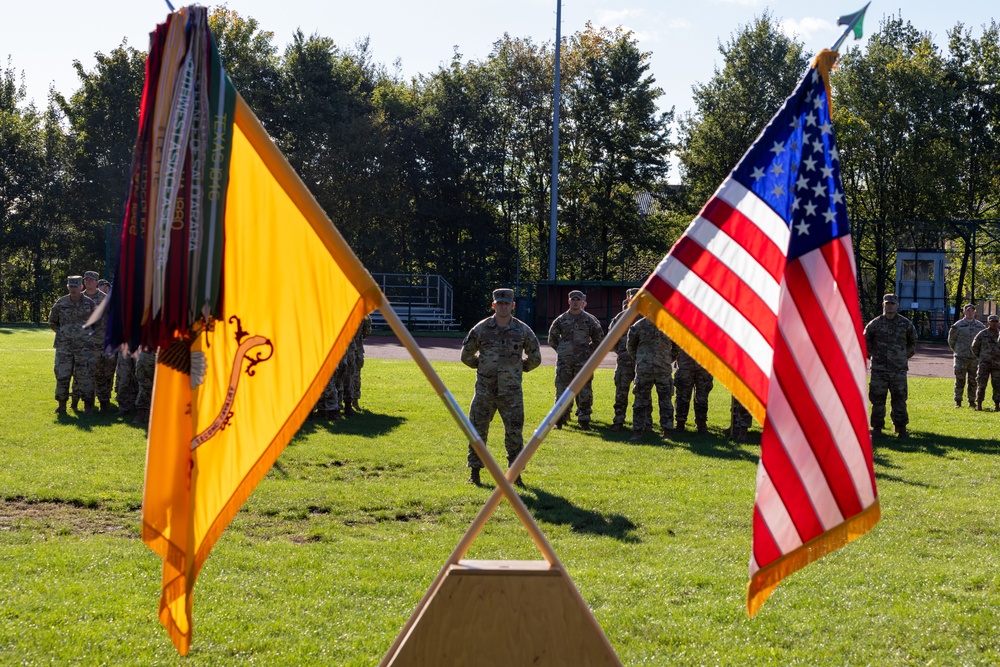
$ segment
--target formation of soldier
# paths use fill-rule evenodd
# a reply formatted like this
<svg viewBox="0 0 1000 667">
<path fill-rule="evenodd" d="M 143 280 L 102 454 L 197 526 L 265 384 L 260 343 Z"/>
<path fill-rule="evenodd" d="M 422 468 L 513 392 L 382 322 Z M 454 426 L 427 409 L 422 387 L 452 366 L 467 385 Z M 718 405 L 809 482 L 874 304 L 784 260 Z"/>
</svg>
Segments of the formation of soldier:
<svg viewBox="0 0 1000 667">
<path fill-rule="evenodd" d="M 310 418 L 314 420 L 334 421 L 355 416 L 360 411 L 361 385 L 361 370 L 364 364 L 364 340 L 371 333 L 372 327 L 370 316 L 365 315 L 334 372 L 330 378 L 315 406 Z"/>
<path fill-rule="evenodd" d="M 82 402 L 84 414 L 116 412 L 120 416 L 136 415 L 133 423 L 147 425 L 155 370 L 155 355 L 149 351 L 142 351 L 134 355 L 115 353 L 109 354 L 104 350 L 104 335 L 107 313 L 90 326 L 84 326 L 110 292 L 111 284 L 94 270 L 67 277 L 67 294 L 54 303 L 49 316 L 49 325 L 56 334 L 54 339 L 57 414 L 67 414 L 67 407 L 79 413 Z M 115 389 L 118 405 L 116 410 L 110 399 Z"/>
</svg>

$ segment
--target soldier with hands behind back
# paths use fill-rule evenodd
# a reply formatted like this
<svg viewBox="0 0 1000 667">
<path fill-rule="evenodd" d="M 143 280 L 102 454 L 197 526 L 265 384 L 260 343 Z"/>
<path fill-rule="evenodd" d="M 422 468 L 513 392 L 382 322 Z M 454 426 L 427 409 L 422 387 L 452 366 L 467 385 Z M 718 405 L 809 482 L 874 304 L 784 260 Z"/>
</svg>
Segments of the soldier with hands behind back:
<svg viewBox="0 0 1000 667">
<path fill-rule="evenodd" d="M 869 322 L 864 329 L 871 374 L 869 393 L 871 405 L 871 432 L 873 436 L 881 435 L 885 422 L 887 394 L 891 396 L 891 417 L 895 431 L 900 438 L 907 437 L 908 414 L 906 405 L 908 388 L 907 380 L 908 360 L 915 354 L 916 334 L 914 326 L 908 319 L 898 314 L 898 297 L 894 294 L 885 294 L 883 300 L 883 314 Z"/>
<path fill-rule="evenodd" d="M 972 350 L 972 343 L 976 336 L 986 328 L 984 324 L 976 318 L 976 307 L 972 304 L 967 304 L 964 309 L 964 317 L 960 319 L 950 327 L 948 335 L 948 343 L 954 354 L 954 369 L 955 377 L 954 398 L 956 407 L 961 407 L 963 391 L 967 383 L 967 391 L 969 407 L 975 408 L 978 364 L 977 356 Z"/>
</svg>

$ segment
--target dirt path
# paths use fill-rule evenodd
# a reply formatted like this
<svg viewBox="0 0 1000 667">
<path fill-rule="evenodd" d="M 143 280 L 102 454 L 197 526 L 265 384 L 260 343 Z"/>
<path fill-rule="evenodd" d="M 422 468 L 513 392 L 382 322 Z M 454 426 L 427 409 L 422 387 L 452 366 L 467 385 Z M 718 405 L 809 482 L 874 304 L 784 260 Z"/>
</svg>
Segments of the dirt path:
<svg viewBox="0 0 1000 667">
<path fill-rule="evenodd" d="M 952 355 L 950 350 L 946 345 L 936 344 L 918 344 L 916 354 L 910 361 L 910 375 L 925 377 L 953 377 Z M 422 337 L 416 339 L 421 349 L 430 361 L 460 361 L 461 338 L 442 338 Z M 409 359 L 410 355 L 394 336 L 372 335 L 365 340 L 365 352 L 367 357 L 389 359 Z M 540 340 L 543 365 L 555 366 L 556 352 Z M 615 365 L 615 355 L 611 352 L 601 363 L 600 368 L 614 369 Z"/>
</svg>

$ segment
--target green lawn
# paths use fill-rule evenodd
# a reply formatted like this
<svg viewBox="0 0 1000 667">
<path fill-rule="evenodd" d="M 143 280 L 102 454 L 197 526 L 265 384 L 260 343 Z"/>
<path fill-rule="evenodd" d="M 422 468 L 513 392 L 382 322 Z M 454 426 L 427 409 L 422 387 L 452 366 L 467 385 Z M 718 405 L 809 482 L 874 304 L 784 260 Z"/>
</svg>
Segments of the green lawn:
<svg viewBox="0 0 1000 667">
<path fill-rule="evenodd" d="M 491 491 L 465 485 L 465 440 L 414 363 L 368 359 L 364 372 L 363 415 L 348 422 L 306 424 L 215 546 L 195 588 L 195 638 L 189 657 L 179 659 L 157 619 L 161 561 L 138 539 L 145 448 L 144 431 L 108 417 L 55 416 L 52 334 L 46 329 L 0 327 L 0 394 L 9 398 L 0 416 L 0 664 L 372 665 L 378 662 Z M 523 496 L 625 665 L 1000 665 L 1000 414 L 953 409 L 948 380 L 911 379 L 911 439 L 877 441 L 875 462 L 884 519 L 871 533 L 785 580 L 753 620 L 744 609 L 758 445 L 733 446 L 724 438 L 730 396 L 717 386 L 711 397 L 710 434 L 631 444 L 626 433 L 609 433 L 613 391 L 611 371 L 597 372 L 595 431 L 553 430 L 527 468 Z M 504 503 L 473 546 L 470 559 L 535 559 L 541 557 L 511 510 Z M 552 401 L 552 367 L 525 375 L 527 435 L 541 421 Z M 470 402 L 475 372 L 455 362 L 434 365 L 463 407 Z M 495 421 L 491 449 L 502 462 L 501 424 Z"/>
</svg>

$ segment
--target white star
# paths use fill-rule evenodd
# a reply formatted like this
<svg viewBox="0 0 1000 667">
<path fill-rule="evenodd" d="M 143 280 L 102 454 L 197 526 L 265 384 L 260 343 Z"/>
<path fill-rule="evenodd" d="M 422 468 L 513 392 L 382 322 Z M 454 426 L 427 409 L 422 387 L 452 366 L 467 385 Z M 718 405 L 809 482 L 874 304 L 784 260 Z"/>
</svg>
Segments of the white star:
<svg viewBox="0 0 1000 667">
<path fill-rule="evenodd" d="M 779 141 L 775 141 L 773 146 L 770 151 L 775 153 L 776 156 L 781 154 L 786 150 L 784 146 Z"/>
<path fill-rule="evenodd" d="M 794 116 L 789 126 L 795 129 L 799 129 L 801 126 L 801 118 L 797 116 Z"/>
<path fill-rule="evenodd" d="M 823 178 L 831 178 L 832 176 L 832 167 L 826 166 L 825 166 L 821 168 L 821 170 Z"/>
<path fill-rule="evenodd" d="M 814 106 L 817 110 L 821 108 L 823 104 L 823 100 L 822 97 L 817 97 L 814 101 Z"/>
<path fill-rule="evenodd" d="M 815 170 L 815 166 L 817 162 L 817 160 L 813 158 L 807 158 L 802 160 L 802 164 L 805 166 L 806 170 L 813 171 Z"/>
<path fill-rule="evenodd" d="M 807 126 L 816 126 L 817 116 L 811 111 L 805 116 L 806 120 Z"/>
<path fill-rule="evenodd" d="M 795 226 L 795 228 L 800 236 L 804 234 L 808 235 L 810 225 L 803 220 L 799 224 Z"/>
<path fill-rule="evenodd" d="M 804 205 L 806 215 L 815 215 L 815 211 L 818 205 L 810 203 Z"/>
<path fill-rule="evenodd" d="M 831 198 L 834 204 L 843 204 L 843 193 L 839 191 L 836 191 L 831 194 Z"/>
<path fill-rule="evenodd" d="M 805 132 L 804 131 L 803 136 L 802 145 L 804 146 L 810 143 L 811 139 L 809 134 Z"/>
<path fill-rule="evenodd" d="M 828 121 L 821 126 L 820 127 L 821 130 L 823 135 L 831 133 L 832 127 Z"/>
<path fill-rule="evenodd" d="M 830 154 L 831 160 L 839 160 L 839 152 L 836 146 L 833 146 L 830 151 Z"/>
<path fill-rule="evenodd" d="M 815 83 L 819 80 L 819 76 L 818 71 L 814 70 L 813 69 L 812 76 L 812 82 Z"/>
<path fill-rule="evenodd" d="M 797 197 L 795 197 L 791 206 L 790 210 L 794 212 L 794 211 L 798 210 L 800 202 L 800 199 Z"/>
<path fill-rule="evenodd" d="M 805 176 L 800 174 L 800 175 L 796 183 L 796 189 L 799 190 L 808 187 L 808 181 Z"/>
<path fill-rule="evenodd" d="M 769 171 L 776 176 L 778 176 L 784 173 L 784 168 L 780 162 L 776 162 Z"/>
<path fill-rule="evenodd" d="M 779 184 L 775 184 L 775 185 L 771 192 L 775 197 L 779 197 L 785 195 L 784 187 Z"/>
<path fill-rule="evenodd" d="M 799 147 L 797 143 L 793 138 L 790 144 L 790 150 L 794 152 L 794 151 L 798 150 Z"/>
<path fill-rule="evenodd" d="M 817 139 L 812 143 L 813 150 L 816 152 L 822 152 L 823 150 L 823 144 L 821 140 Z"/>
<path fill-rule="evenodd" d="M 817 183 L 814 187 L 810 188 L 813 190 L 816 197 L 825 197 L 827 193 L 826 192 L 826 186 L 822 185 L 821 183 Z"/>
<path fill-rule="evenodd" d="M 763 169 L 759 167 L 755 167 L 751 175 L 755 182 L 758 181 L 765 176 Z"/>
<path fill-rule="evenodd" d="M 825 222 L 830 223 L 834 222 L 836 218 L 836 213 L 831 209 L 830 209 L 822 215 L 825 217 Z"/>
</svg>

